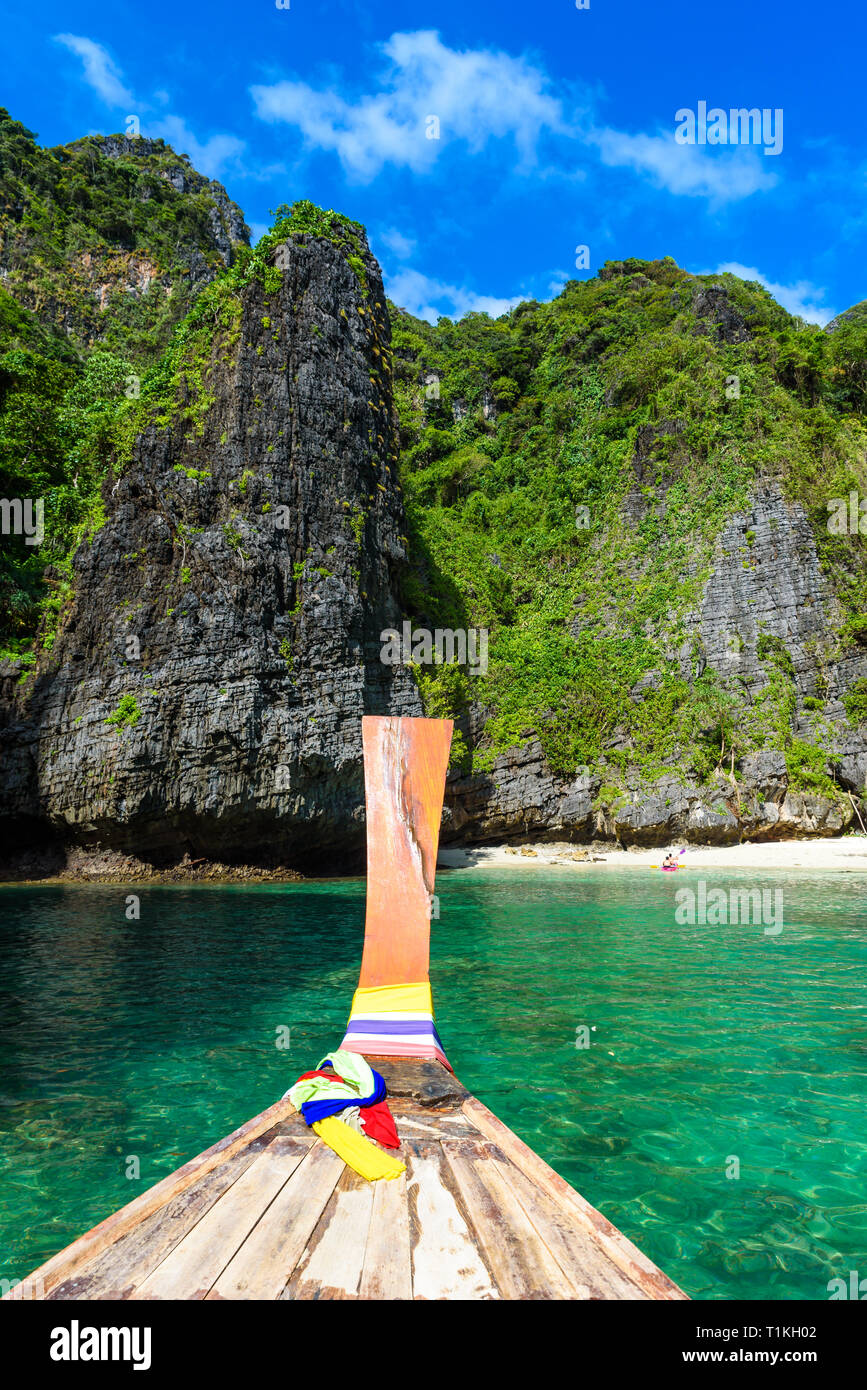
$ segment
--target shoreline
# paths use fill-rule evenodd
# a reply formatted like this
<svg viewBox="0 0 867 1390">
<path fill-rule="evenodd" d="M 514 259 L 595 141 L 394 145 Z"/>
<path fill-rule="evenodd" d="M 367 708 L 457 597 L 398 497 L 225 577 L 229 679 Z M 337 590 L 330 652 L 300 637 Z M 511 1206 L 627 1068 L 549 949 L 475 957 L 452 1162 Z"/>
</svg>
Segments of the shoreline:
<svg viewBox="0 0 867 1390">
<path fill-rule="evenodd" d="M 576 871 L 599 866 L 646 870 L 661 864 L 666 853 L 674 853 L 682 869 L 811 870 L 815 872 L 867 873 L 867 834 L 850 834 L 838 837 L 746 842 L 720 846 L 687 844 L 682 856 L 683 841 L 656 848 L 615 846 L 598 840 L 587 846 L 564 842 L 532 841 L 486 845 L 448 845 L 440 848 L 436 868 L 450 872 L 486 868 L 556 868 Z M 65 865 L 39 863 L 39 856 L 24 855 L 19 865 L 8 862 L 0 867 L 0 886 L 100 885 L 181 886 L 258 885 L 362 877 L 363 871 L 348 866 L 333 874 L 305 873 L 283 866 L 233 865 L 202 859 L 160 868 L 124 856 L 76 851 Z"/>
<path fill-rule="evenodd" d="M 64 863 L 62 854 L 33 851 L 22 854 L 17 862 L 11 859 L 0 864 L 0 886 L 100 885 L 181 886 L 232 884 L 264 884 L 302 881 L 306 876 L 287 866 L 233 865 L 203 857 L 193 860 L 186 856 L 176 864 L 160 867 L 124 854 L 102 851 L 89 852 L 77 849 L 68 854 Z"/>
<path fill-rule="evenodd" d="M 679 862 L 681 869 L 803 869 L 821 872 L 867 873 L 867 835 L 852 834 L 838 837 L 752 842 L 721 846 L 687 844 Z M 456 870 L 494 867 L 499 868 L 556 867 L 576 871 L 601 865 L 630 869 L 647 869 L 661 864 L 665 855 L 670 852 L 677 857 L 684 844 L 676 841 L 669 846 L 650 848 L 616 848 L 599 843 L 587 848 L 563 842 L 442 848 L 438 858 L 438 868 Z"/>
</svg>

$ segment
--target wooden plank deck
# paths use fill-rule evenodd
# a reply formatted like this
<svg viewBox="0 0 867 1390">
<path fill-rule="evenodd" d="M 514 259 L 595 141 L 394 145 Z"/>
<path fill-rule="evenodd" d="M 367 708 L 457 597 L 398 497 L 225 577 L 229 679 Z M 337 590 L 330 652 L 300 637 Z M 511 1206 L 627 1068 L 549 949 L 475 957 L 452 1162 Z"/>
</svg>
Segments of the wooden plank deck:
<svg viewBox="0 0 867 1390">
<path fill-rule="evenodd" d="M 156 1299 L 463 1299 L 678 1299 L 686 1296 L 438 1063 L 370 1059 L 386 1075 L 407 1173 L 398 1180 L 369 1184 L 357 1175 L 310 1131 L 290 1105 L 274 1107 L 137 1199 L 31 1275 L 15 1295 L 53 1300 Z"/>
</svg>

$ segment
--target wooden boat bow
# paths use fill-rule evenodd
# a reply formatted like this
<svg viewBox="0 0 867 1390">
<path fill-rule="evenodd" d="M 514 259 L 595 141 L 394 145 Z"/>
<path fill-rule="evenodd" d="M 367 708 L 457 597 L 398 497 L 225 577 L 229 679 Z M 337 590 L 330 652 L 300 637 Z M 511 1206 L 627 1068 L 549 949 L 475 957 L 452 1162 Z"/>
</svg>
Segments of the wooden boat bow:
<svg viewBox="0 0 867 1390">
<path fill-rule="evenodd" d="M 435 1028 L 429 981 L 430 918 L 443 796 L 452 730 L 451 721 L 370 717 L 363 720 L 368 850 L 368 898 L 360 978 L 343 1047 L 363 1054 L 385 1078 L 407 1171 L 396 1180 L 367 1183 L 314 1135 L 287 1099 L 278 1102 L 121 1209 L 41 1266 L 6 1297 L 64 1299 L 684 1299 L 683 1292 L 462 1085 L 452 1072 Z"/>
<path fill-rule="evenodd" d="M 364 943 L 360 976 L 342 1049 L 376 1056 L 430 1058 L 449 1066 L 435 1027 L 429 979 L 430 925 L 444 788 L 453 727 L 451 721 L 388 717 L 365 717 L 362 722 L 367 816 L 367 896 Z"/>
</svg>

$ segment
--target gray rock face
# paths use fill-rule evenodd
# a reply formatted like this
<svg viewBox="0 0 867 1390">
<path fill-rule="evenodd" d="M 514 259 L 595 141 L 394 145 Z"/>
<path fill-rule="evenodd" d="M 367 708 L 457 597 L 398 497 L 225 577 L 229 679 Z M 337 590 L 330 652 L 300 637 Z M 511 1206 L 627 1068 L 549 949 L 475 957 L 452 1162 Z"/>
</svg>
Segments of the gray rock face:
<svg viewBox="0 0 867 1390">
<path fill-rule="evenodd" d="M 278 857 L 284 864 L 353 852 L 364 843 L 360 724 L 362 713 L 422 713 L 409 672 L 381 664 L 379 632 L 401 622 L 394 591 L 404 556 L 405 527 L 396 474 L 388 350 L 390 332 L 378 267 L 366 252 L 367 295 L 341 252 L 328 241 L 304 236 L 281 247 L 280 289 L 269 294 L 256 279 L 244 290 L 238 341 L 215 340 L 207 390 L 214 400 L 200 423 L 148 430 L 137 442 L 132 464 L 112 488 L 106 483 L 107 523 L 75 556 L 77 598 L 51 654 L 51 663 L 21 692 L 8 672 L 3 686 L 20 698 L 5 710 L 0 824 L 7 839 L 21 826 L 31 838 L 50 830 L 73 842 L 177 860 L 185 852 L 239 863 Z"/>
<path fill-rule="evenodd" d="M 702 792 L 672 775 L 663 777 L 649 786 L 634 777 L 630 790 L 632 801 L 613 808 L 600 817 L 599 830 L 626 844 L 651 845 L 664 843 L 677 836 L 705 843 L 729 843 L 739 839 L 737 820 L 724 799 L 732 790 L 720 782 Z"/>
<path fill-rule="evenodd" d="M 590 827 L 590 797 L 586 794 L 586 807 L 577 784 L 568 790 L 561 785 L 548 768 L 538 741 L 534 740 L 524 747 L 513 749 L 497 760 L 490 775 L 449 776 L 446 790 L 447 817 L 443 829 L 443 839 L 482 841 L 513 835 L 532 835 L 553 838 L 565 826 L 576 833 Z M 568 803 L 565 820 L 561 808 L 564 801 Z"/>
<path fill-rule="evenodd" d="M 758 656 L 759 638 L 764 634 L 781 640 L 791 658 L 799 696 L 815 696 L 817 673 L 832 666 L 835 643 L 834 623 L 841 619 L 833 596 L 822 574 L 810 525 L 801 507 L 790 507 L 773 484 L 755 493 L 751 511 L 732 517 L 719 539 L 713 558 L 713 573 L 707 584 L 700 609 L 687 620 L 686 629 L 697 637 L 707 663 L 722 674 L 734 677 L 753 694 L 767 684 L 767 673 Z"/>
<path fill-rule="evenodd" d="M 826 325 L 824 331 L 829 334 L 837 331 L 843 324 L 862 321 L 867 318 L 867 299 L 854 305 L 837 316 Z"/>
<path fill-rule="evenodd" d="M 724 285 L 717 285 L 703 286 L 698 290 L 693 301 L 693 312 L 700 325 L 710 324 L 720 339 L 729 343 L 735 343 L 747 340 L 752 336 L 742 316 L 730 301 Z"/>
<path fill-rule="evenodd" d="M 755 792 L 767 800 L 778 800 L 784 796 L 788 781 L 786 764 L 784 754 L 776 750 L 763 750 L 750 753 L 740 760 L 739 768 Z"/>
<path fill-rule="evenodd" d="M 719 539 L 700 605 L 684 620 L 687 637 L 679 653 L 683 677 L 690 678 L 697 650 L 700 667 L 710 666 L 736 685 L 745 701 L 751 702 L 768 686 L 768 665 L 759 655 L 762 637 L 779 640 L 790 660 L 798 707 L 795 735 L 810 742 L 811 720 L 820 717 L 834 775 L 842 787 L 862 796 L 867 788 L 867 727 L 851 728 L 839 695 L 867 673 L 867 652 L 839 651 L 836 631 L 841 614 L 821 570 L 810 525 L 802 509 L 787 503 L 776 485 L 757 490 L 749 511 L 732 517 Z M 499 758 L 488 776 L 449 780 L 448 799 L 451 816 L 443 837 L 486 841 L 510 835 L 566 836 L 581 841 L 594 834 L 627 844 L 654 845 L 681 838 L 704 843 L 840 833 L 853 819 L 852 807 L 829 798 L 790 790 L 784 754 L 773 749 L 759 750 L 740 760 L 735 780 L 720 775 L 708 785 L 698 785 L 677 769 L 651 783 L 631 772 L 622 804 L 599 805 L 599 781 L 566 784 L 547 769 L 538 742 Z M 658 433 L 673 432 L 664 424 L 639 431 L 635 457 L 638 475 Z M 635 522 L 647 503 L 635 491 L 626 496 L 625 516 Z M 652 698 L 652 672 L 632 694 Z M 807 697 L 824 701 L 820 716 L 802 705 Z"/>
<path fill-rule="evenodd" d="M 857 795 L 863 795 L 867 785 L 867 742 L 862 731 L 844 732 L 840 740 L 839 761 L 835 770 L 843 787 Z"/>
</svg>

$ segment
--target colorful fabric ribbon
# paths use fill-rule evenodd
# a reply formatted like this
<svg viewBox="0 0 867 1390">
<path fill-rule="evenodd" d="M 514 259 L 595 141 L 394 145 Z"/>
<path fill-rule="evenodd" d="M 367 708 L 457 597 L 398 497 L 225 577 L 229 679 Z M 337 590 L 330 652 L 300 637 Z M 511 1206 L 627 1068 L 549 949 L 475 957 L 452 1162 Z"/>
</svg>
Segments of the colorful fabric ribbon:
<svg viewBox="0 0 867 1390">
<path fill-rule="evenodd" d="M 400 1145 L 394 1120 L 385 1101 L 386 1089 L 384 1079 L 360 1056 L 339 1050 L 322 1060 L 314 1071 L 302 1074 L 286 1095 L 300 1112 L 308 1125 L 356 1171 L 371 1181 L 379 1177 L 393 1178 L 406 1169 L 404 1165 L 379 1153 L 371 1139 L 395 1149 Z M 346 1137 L 362 1127 L 367 1138 L 357 1132 L 353 1141 Z"/>
<path fill-rule="evenodd" d="M 368 1181 L 381 1179 L 392 1180 L 406 1171 L 405 1163 L 383 1152 L 367 1139 L 356 1132 L 335 1116 L 314 1122 L 313 1129 L 326 1144 L 355 1171 Z"/>
<path fill-rule="evenodd" d="M 360 988 L 355 993 L 346 1034 L 341 1045 L 341 1051 L 385 1056 L 429 1058 L 438 1060 L 451 1071 L 443 1045 L 435 1026 L 431 991 L 429 982 Z"/>
<path fill-rule="evenodd" d="M 364 1133 L 370 1138 L 387 1147 L 398 1148 L 400 1143 L 396 1128 L 395 1122 L 387 1103 L 383 1102 L 368 1107 L 359 1112 L 360 1123 Z"/>
</svg>

